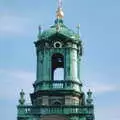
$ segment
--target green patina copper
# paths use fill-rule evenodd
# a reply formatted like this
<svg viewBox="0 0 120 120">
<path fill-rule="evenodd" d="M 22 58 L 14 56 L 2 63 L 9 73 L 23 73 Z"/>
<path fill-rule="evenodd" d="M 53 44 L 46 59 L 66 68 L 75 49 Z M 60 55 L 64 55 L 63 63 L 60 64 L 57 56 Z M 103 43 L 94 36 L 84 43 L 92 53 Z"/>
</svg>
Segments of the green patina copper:
<svg viewBox="0 0 120 120">
<path fill-rule="evenodd" d="M 49 28 L 49 29 L 42 32 L 42 34 L 40 30 L 38 37 L 38 40 L 43 40 L 49 38 L 49 37 L 54 35 L 54 34 L 58 33 L 72 39 L 74 41 L 75 40 L 79 40 L 80 38 L 79 34 L 75 33 L 74 31 L 70 29 L 65 25 L 64 24 L 62 19 L 56 19 L 55 22 L 55 24 Z"/>
</svg>

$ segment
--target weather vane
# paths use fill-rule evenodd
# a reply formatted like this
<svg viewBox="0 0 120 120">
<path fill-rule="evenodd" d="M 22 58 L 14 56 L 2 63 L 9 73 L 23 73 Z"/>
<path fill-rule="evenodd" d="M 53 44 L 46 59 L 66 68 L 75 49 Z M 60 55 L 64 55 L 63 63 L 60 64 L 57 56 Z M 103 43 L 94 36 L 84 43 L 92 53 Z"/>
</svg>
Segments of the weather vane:
<svg viewBox="0 0 120 120">
<path fill-rule="evenodd" d="M 62 0 L 58 0 L 58 8 L 62 8 Z"/>
</svg>

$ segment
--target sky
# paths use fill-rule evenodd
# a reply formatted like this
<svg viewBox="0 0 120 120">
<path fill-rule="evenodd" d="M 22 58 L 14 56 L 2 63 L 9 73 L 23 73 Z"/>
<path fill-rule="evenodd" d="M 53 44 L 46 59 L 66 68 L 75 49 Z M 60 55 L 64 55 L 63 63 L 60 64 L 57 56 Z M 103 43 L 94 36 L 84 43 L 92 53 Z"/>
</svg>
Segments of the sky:
<svg viewBox="0 0 120 120">
<path fill-rule="evenodd" d="M 77 31 L 76 25 L 80 24 L 80 34 L 83 44 L 84 51 L 81 63 L 81 80 L 83 83 L 83 90 L 87 91 L 90 88 L 93 92 L 93 96 L 95 108 L 95 116 L 96 120 L 120 120 L 120 103 L 119 105 L 120 97 L 120 39 L 120 0 L 63 0 L 63 8 L 65 16 L 64 19 L 64 24 L 75 31 Z M 16 106 L 18 105 L 19 95 L 20 90 L 23 89 L 26 94 L 26 99 L 29 100 L 29 93 L 33 92 L 33 88 L 32 85 L 36 78 L 36 56 L 35 47 L 33 43 L 37 40 L 38 30 L 38 26 L 41 25 L 43 30 L 47 29 L 54 24 L 55 16 L 57 5 L 57 0 L 7 0 L 0 0 L 0 83 L 0 112 L 1 120 L 16 120 L 17 115 L 17 111 Z"/>
</svg>

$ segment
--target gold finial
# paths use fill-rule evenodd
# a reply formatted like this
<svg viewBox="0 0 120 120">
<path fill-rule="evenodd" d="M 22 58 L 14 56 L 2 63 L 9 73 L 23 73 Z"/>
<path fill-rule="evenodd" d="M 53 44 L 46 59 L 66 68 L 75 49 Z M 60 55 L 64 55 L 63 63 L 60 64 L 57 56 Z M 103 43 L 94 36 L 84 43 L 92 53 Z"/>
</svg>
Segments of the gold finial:
<svg viewBox="0 0 120 120">
<path fill-rule="evenodd" d="M 56 12 L 56 15 L 57 19 L 62 19 L 64 17 L 64 13 L 62 9 L 62 0 L 58 0 L 58 8 Z"/>
</svg>

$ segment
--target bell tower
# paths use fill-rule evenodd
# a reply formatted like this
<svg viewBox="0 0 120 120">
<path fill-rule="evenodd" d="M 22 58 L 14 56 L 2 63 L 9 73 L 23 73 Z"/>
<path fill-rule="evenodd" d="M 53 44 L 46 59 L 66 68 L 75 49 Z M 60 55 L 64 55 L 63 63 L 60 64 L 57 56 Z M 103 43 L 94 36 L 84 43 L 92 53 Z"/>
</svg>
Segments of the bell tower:
<svg viewBox="0 0 120 120">
<path fill-rule="evenodd" d="M 62 2 L 59 0 L 58 9 L 57 7 L 56 15 L 56 19 L 54 25 L 49 28 L 49 29 L 42 32 L 40 26 L 39 28 L 39 32 L 38 39 L 35 43 L 37 60 L 37 66 L 36 79 L 33 85 L 34 89 L 34 93 L 30 94 L 31 101 L 31 105 L 26 105 L 25 102 L 23 89 L 20 94 L 21 97 L 19 101 L 18 110 L 18 115 L 17 119 L 20 120 L 75 120 L 94 120 L 94 107 L 92 103 L 92 96 L 91 98 L 92 93 L 89 89 L 88 93 L 88 97 L 86 98 L 85 94 L 82 90 L 82 83 L 80 79 L 80 63 L 82 55 L 82 42 L 78 33 L 76 33 L 70 29 L 63 23 L 63 19 L 64 15 L 62 8 Z"/>
</svg>

